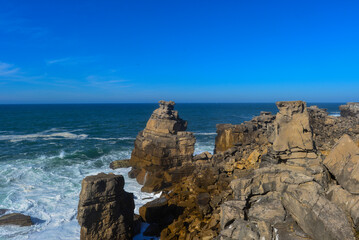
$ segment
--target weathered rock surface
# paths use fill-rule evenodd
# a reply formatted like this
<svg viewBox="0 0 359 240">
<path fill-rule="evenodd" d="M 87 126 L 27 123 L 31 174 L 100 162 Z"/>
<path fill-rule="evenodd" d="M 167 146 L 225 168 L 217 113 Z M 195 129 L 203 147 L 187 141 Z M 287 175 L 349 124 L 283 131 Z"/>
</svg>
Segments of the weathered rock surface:
<svg viewBox="0 0 359 240">
<path fill-rule="evenodd" d="M 359 194 L 359 148 L 348 135 L 343 135 L 342 137 L 334 147 L 333 149 L 325 159 L 324 164 L 335 177 L 338 182 L 342 187 L 348 191 L 353 194 Z"/>
<path fill-rule="evenodd" d="M 329 116 L 326 109 L 321 109 L 316 106 L 312 106 L 307 108 L 309 113 L 310 119 L 310 124 L 312 128 L 313 132 L 313 137 L 316 147 L 322 154 L 327 155 L 332 148 L 339 139 L 345 134 L 349 135 L 357 143 L 359 139 L 359 117 L 343 117 Z"/>
<path fill-rule="evenodd" d="M 341 116 L 346 117 L 359 117 L 359 102 L 348 102 L 347 104 L 343 105 L 342 104 L 339 108 L 341 112 Z"/>
<path fill-rule="evenodd" d="M 160 107 L 154 111 L 147 123 L 146 128 L 139 133 L 135 141 L 135 146 L 131 156 L 130 163 L 132 170 L 129 175 L 131 177 L 136 177 L 144 186 L 142 190 L 148 192 L 158 191 L 172 184 L 174 179 L 169 179 L 171 175 L 169 170 L 192 162 L 195 140 L 193 133 L 185 131 L 187 127 L 187 122 L 183 120 L 178 116 L 178 112 L 174 110 L 174 102 L 159 101 Z M 142 174 L 142 178 L 138 179 L 137 176 Z M 169 177 L 165 177 L 166 172 Z M 190 171 L 188 175 L 192 173 Z"/>
<path fill-rule="evenodd" d="M 130 161 L 129 159 L 125 159 L 123 160 L 118 160 L 111 162 L 109 167 L 114 170 L 115 169 L 122 168 L 126 168 L 130 167 Z"/>
<path fill-rule="evenodd" d="M 309 182 L 299 186 L 295 189 L 293 189 L 284 193 L 282 202 L 284 206 L 301 228 L 314 239 L 337 239 L 355 239 L 353 230 L 351 224 L 344 211 L 331 202 L 324 196 L 322 187 L 318 184 L 314 182 Z"/>
<path fill-rule="evenodd" d="M 263 239 L 306 239 L 310 238 L 317 239 L 355 239 L 352 221 L 356 227 L 357 215 L 357 201 L 354 195 L 348 192 L 344 195 L 341 188 L 326 192 L 328 188 L 334 181 L 330 181 L 330 176 L 323 164 L 321 155 L 317 156 L 311 128 L 311 120 L 319 125 L 320 113 L 324 119 L 328 117 L 324 112 L 316 108 L 310 110 L 317 119 L 310 118 L 304 102 L 298 101 L 294 102 L 277 102 L 279 111 L 274 122 L 273 142 L 272 149 L 262 156 L 262 164 L 256 169 L 231 181 L 230 185 L 233 191 L 233 200 L 223 203 L 221 207 L 221 230 L 219 239 Z M 340 194 L 346 197 L 340 200 Z M 277 157 L 281 161 L 276 161 Z"/>
<path fill-rule="evenodd" d="M 359 195 L 355 195 L 350 193 L 344 189 L 339 185 L 332 185 L 334 186 L 330 186 L 329 190 L 327 191 L 327 195 L 328 199 L 340 207 L 346 212 L 350 214 L 352 220 L 355 226 L 357 231 L 359 231 Z"/>
<path fill-rule="evenodd" d="M 97 175 L 86 177 L 82 182 L 82 186 L 79 203 L 77 219 L 81 227 L 81 239 L 99 239 L 103 240 L 108 239 L 132 239 L 133 231 L 134 205 L 133 194 L 124 191 L 124 179 L 122 175 L 107 174 L 101 173 Z"/>
<path fill-rule="evenodd" d="M 33 225 L 33 223 L 30 216 L 18 213 L 10 213 L 12 214 L 7 214 L 0 217 L 0 225 L 12 225 L 25 226 L 29 226 Z M 6 213 L 6 211 L 4 212 L 3 210 L 3 213 Z"/>
<path fill-rule="evenodd" d="M 264 145 L 268 143 L 268 137 L 270 136 L 272 129 L 272 125 L 275 118 L 270 112 L 261 112 L 261 115 L 253 118 L 251 121 L 243 123 L 238 125 L 226 124 L 217 124 L 217 135 L 215 141 L 215 153 L 223 152 L 227 150 L 236 146 L 242 146 L 249 145 L 254 142 L 258 143 L 260 145 Z"/>
<path fill-rule="evenodd" d="M 294 101 L 290 102 L 277 102 L 276 104 L 279 110 L 276 116 L 274 124 L 273 145 L 273 149 L 279 157 L 280 159 L 285 160 L 291 158 L 316 158 L 315 149 L 313 140 L 312 135 L 312 131 L 309 122 L 309 115 L 306 107 L 306 103 L 301 101 Z"/>
</svg>

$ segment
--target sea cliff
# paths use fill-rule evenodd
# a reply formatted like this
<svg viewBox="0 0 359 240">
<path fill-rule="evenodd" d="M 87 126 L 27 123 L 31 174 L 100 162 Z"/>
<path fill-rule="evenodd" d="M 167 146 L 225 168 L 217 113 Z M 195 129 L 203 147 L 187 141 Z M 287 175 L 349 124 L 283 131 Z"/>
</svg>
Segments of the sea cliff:
<svg viewBox="0 0 359 240">
<path fill-rule="evenodd" d="M 129 177 L 136 177 L 137 181 L 144 185 L 142 191 L 162 191 L 161 197 L 144 205 L 140 210 L 140 218 L 133 219 L 133 199 L 130 194 L 123 191 L 123 183 L 114 176 L 104 176 L 90 177 L 84 180 L 80 199 L 78 220 L 81 226 L 81 239 L 114 239 L 131 238 L 135 233 L 136 225 L 140 220 L 150 224 L 144 234 L 159 237 L 163 239 L 326 239 L 356 239 L 359 228 L 359 122 L 357 103 L 350 103 L 340 107 L 342 116 L 338 117 L 329 116 L 325 110 L 314 106 L 308 107 L 303 101 L 277 102 L 278 112 L 275 116 L 268 112 L 263 112 L 252 120 L 238 125 L 226 124 L 217 125 L 217 135 L 213 154 L 206 152 L 193 156 L 195 139 L 192 133 L 186 131 L 187 123 L 180 118 L 173 102 L 160 101 L 160 107 L 153 113 L 144 130 L 138 134 L 129 164 L 133 167 Z M 89 206 L 94 210 L 84 210 Z M 99 179 L 98 183 L 91 183 Z M 96 198 L 91 192 L 96 193 Z"/>
</svg>

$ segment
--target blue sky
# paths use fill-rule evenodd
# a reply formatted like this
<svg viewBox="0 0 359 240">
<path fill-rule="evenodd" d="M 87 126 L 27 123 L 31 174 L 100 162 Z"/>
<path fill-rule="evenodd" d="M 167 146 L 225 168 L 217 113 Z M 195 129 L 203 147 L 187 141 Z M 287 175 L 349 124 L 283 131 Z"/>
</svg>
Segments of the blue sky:
<svg viewBox="0 0 359 240">
<path fill-rule="evenodd" d="M 359 101 L 359 1 L 210 1 L 138 0 L 116 1 L 67 0 L 55 1 L 0 0 L 0 103 L 109 103 L 132 102 L 157 102 L 160 98 L 180 102 L 268 102 L 299 99 L 311 102 L 336 102 Z"/>
</svg>

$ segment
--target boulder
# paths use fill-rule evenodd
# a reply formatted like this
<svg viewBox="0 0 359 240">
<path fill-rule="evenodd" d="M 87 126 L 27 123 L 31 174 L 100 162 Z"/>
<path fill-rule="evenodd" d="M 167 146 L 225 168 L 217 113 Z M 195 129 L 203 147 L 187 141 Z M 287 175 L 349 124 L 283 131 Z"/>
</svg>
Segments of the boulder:
<svg viewBox="0 0 359 240">
<path fill-rule="evenodd" d="M 277 102 L 276 104 L 279 110 L 277 114 L 274 122 L 273 143 L 273 148 L 274 152 L 278 155 L 280 159 L 285 160 L 291 158 L 316 158 L 315 150 L 312 135 L 312 130 L 309 123 L 309 115 L 306 107 L 306 103 L 301 101 L 291 101 L 287 102 Z"/>
<path fill-rule="evenodd" d="M 341 113 L 340 113 L 342 117 L 359 117 L 359 102 L 348 102 L 347 104 L 339 106 Z"/>
<path fill-rule="evenodd" d="M 103 240 L 108 239 L 132 239 L 133 232 L 134 206 L 134 201 L 133 194 L 124 191 L 124 179 L 122 175 L 107 174 L 101 173 L 94 176 L 89 176 L 83 179 L 79 202 L 77 219 L 81 227 L 81 239 L 89 239 L 94 240 L 99 239 Z"/>
<path fill-rule="evenodd" d="M 353 194 L 359 194 L 359 148 L 348 135 L 344 134 L 340 139 L 329 154 L 325 159 L 323 163 L 328 169 L 332 174 L 341 186 L 348 191 Z"/>
<path fill-rule="evenodd" d="M 192 162 L 195 140 L 194 134 L 190 132 L 186 132 L 187 122 L 183 120 L 179 117 L 178 112 L 174 110 L 174 102 L 170 101 L 169 102 L 161 101 L 159 103 L 160 107 L 154 111 L 147 123 L 146 128 L 138 134 L 135 141 L 134 148 L 131 155 L 130 164 L 133 168 L 129 174 L 130 177 L 136 177 L 140 173 L 139 169 L 149 173 L 144 184 L 143 190 L 148 192 L 160 190 L 172 183 L 166 181 L 163 175 L 165 171 L 169 169 L 182 166 L 183 164 Z"/>
<path fill-rule="evenodd" d="M 0 217 L 0 225 L 12 225 L 25 226 L 29 226 L 33 225 L 33 223 L 30 216 L 18 213 L 10 213 L 12 214 L 7 214 Z M 7 211 L 3 212 L 4 213 Z"/>
</svg>

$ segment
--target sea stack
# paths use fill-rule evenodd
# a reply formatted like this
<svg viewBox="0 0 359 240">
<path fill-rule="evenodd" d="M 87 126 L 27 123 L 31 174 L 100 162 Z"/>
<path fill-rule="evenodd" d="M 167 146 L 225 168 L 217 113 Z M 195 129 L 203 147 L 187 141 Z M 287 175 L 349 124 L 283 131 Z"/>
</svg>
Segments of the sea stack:
<svg viewBox="0 0 359 240">
<path fill-rule="evenodd" d="M 301 158 L 316 158 L 314 142 L 313 141 L 313 135 L 311 127 L 309 123 L 309 114 L 307 110 L 306 103 L 302 101 L 289 101 L 285 102 L 277 102 L 276 104 L 279 110 L 274 121 L 273 150 L 281 160 Z"/>
<path fill-rule="evenodd" d="M 121 239 L 126 240 L 132 239 L 133 233 L 134 205 L 134 198 L 132 193 L 125 192 L 123 188 L 125 184 L 123 176 L 120 175 L 99 173 L 98 175 L 86 177 L 82 182 L 82 187 L 80 195 L 77 218 L 81 228 L 81 240 L 102 240 Z"/>
<path fill-rule="evenodd" d="M 176 168 L 188 163 L 192 162 L 195 140 L 193 133 L 186 131 L 187 127 L 187 121 L 183 120 L 179 117 L 178 112 L 174 110 L 174 101 L 159 101 L 159 108 L 153 112 L 144 130 L 139 133 L 135 141 L 134 148 L 131 156 L 130 163 L 132 169 L 128 176 L 132 177 L 136 177 L 138 182 L 144 185 L 141 191 L 151 192 L 160 190 L 173 182 L 172 176 Z"/>
</svg>

